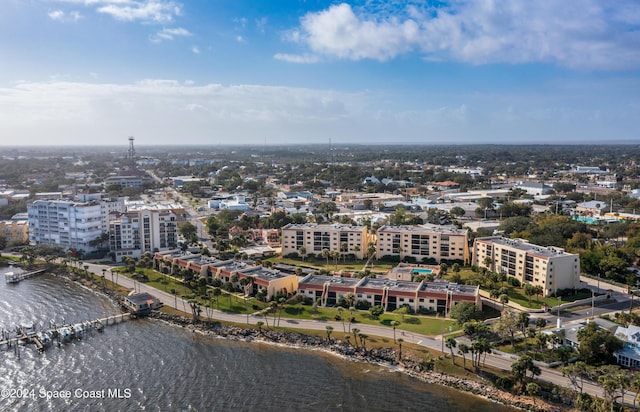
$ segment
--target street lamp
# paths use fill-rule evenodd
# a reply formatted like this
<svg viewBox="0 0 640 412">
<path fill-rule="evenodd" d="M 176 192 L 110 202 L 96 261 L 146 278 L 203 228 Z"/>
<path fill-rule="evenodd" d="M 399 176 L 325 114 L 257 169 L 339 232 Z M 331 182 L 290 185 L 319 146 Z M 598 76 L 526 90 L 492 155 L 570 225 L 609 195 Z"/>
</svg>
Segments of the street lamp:
<svg viewBox="0 0 640 412">
<path fill-rule="evenodd" d="M 561 296 L 558 296 L 558 307 L 557 324 L 557 328 L 560 329 L 562 325 L 561 326 L 560 310 L 561 300 Z"/>
</svg>

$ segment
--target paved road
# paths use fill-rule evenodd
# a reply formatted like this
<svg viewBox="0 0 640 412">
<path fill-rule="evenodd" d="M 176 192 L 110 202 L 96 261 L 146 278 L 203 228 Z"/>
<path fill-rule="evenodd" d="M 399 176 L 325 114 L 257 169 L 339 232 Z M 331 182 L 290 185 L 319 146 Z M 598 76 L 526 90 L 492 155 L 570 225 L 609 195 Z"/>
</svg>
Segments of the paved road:
<svg viewBox="0 0 640 412">
<path fill-rule="evenodd" d="M 165 305 L 190 314 L 190 308 L 188 302 L 171 294 L 124 276 L 113 274 L 113 281 L 120 285 L 133 291 L 147 292 L 157 297 Z M 433 350 L 440 351 L 444 348 L 444 354 L 450 351 L 445 347 L 441 336 L 428 336 L 404 331 L 396 330 L 396 337 L 401 338 L 406 342 L 410 342 Z M 324 321 L 281 318 L 278 326 L 314 330 L 326 330 L 326 326 L 332 326 L 335 331 L 343 331 L 343 323 L 338 321 Z M 265 321 L 264 316 L 228 313 L 216 310 L 211 310 L 211 318 L 222 321 L 254 325 L 259 321 L 263 321 L 273 326 L 273 316 Z M 541 375 L 537 378 L 557 385 L 569 388 L 573 388 L 569 380 L 556 370 L 547 368 L 541 368 Z M 363 334 L 383 337 L 393 339 L 393 329 L 381 326 L 357 323 L 357 327 Z M 490 366 L 510 371 L 514 359 L 509 356 L 504 356 L 497 354 L 487 354 L 485 363 Z M 584 391 L 592 395 L 602 397 L 603 393 L 602 389 L 594 383 L 585 382 Z M 86 263 L 89 267 L 88 270 L 98 275 L 102 275 L 102 269 L 110 269 L 110 266 Z M 633 404 L 633 395 L 627 395 L 624 401 L 630 405 Z M 111 278 L 112 271 L 108 270 L 104 273 L 107 279 Z M 344 328 L 349 328 L 347 323 Z"/>
</svg>

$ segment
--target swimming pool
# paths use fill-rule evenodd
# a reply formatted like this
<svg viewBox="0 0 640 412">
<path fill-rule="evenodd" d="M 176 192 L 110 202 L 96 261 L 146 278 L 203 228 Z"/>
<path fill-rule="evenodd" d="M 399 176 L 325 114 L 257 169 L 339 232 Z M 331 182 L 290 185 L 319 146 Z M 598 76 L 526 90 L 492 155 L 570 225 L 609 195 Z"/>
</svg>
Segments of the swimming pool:
<svg viewBox="0 0 640 412">
<path fill-rule="evenodd" d="M 413 271 L 414 274 L 432 274 L 433 272 L 433 270 L 432 269 L 428 269 L 414 268 Z"/>
</svg>

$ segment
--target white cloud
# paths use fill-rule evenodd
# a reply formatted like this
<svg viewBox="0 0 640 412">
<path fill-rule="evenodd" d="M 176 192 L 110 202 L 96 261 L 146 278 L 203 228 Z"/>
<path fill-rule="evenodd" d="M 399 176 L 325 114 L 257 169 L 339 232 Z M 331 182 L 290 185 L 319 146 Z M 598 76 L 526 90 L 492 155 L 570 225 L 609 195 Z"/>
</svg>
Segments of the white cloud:
<svg viewBox="0 0 640 412">
<path fill-rule="evenodd" d="M 61 10 L 55 10 L 48 13 L 48 17 L 52 20 L 62 22 L 75 22 L 81 19 L 82 15 L 77 11 L 73 11 L 66 13 Z"/>
<path fill-rule="evenodd" d="M 239 43 L 244 43 L 245 41 L 245 40 L 242 35 L 237 35 L 236 37 L 236 41 Z"/>
<path fill-rule="evenodd" d="M 65 17 L 63 16 L 65 15 L 64 11 L 60 10 L 54 10 L 56 11 L 49 12 L 48 15 L 52 20 L 60 20 Z"/>
<path fill-rule="evenodd" d="M 409 52 L 419 52 L 428 60 L 454 60 L 473 64 L 549 62 L 573 68 L 611 70 L 640 68 L 640 55 L 637 51 L 640 40 L 640 15 L 635 0 L 624 0 L 613 2 L 606 0 L 577 0 L 572 2 L 516 0 L 508 2 L 454 0 L 449 5 L 439 6 L 417 3 L 398 8 L 397 3 L 368 3 L 362 8 L 355 9 L 345 3 L 333 6 L 321 11 L 308 13 L 300 19 L 300 27 L 289 32 L 288 39 L 305 45 L 315 53 L 350 60 L 372 59 L 384 61 Z"/>
<path fill-rule="evenodd" d="M 199 48 L 197 46 L 193 46 L 192 45 L 191 50 L 194 54 L 199 54 L 201 53 Z"/>
<path fill-rule="evenodd" d="M 316 63 L 320 60 L 317 56 L 311 55 L 295 55 L 282 53 L 278 53 L 274 55 L 275 59 L 291 63 Z"/>
<path fill-rule="evenodd" d="M 151 37 L 151 41 L 156 42 L 160 42 L 164 40 L 172 40 L 176 37 L 187 37 L 192 36 L 192 33 L 187 30 L 183 28 L 164 28 Z"/>
<path fill-rule="evenodd" d="M 135 21 L 161 23 L 165 23 L 172 22 L 175 17 L 182 14 L 182 4 L 176 2 L 172 0 L 54 0 L 58 2 L 84 5 L 88 7 L 95 7 L 97 12 L 107 14 L 118 20 L 125 21 Z"/>
<path fill-rule="evenodd" d="M 268 18 L 267 17 L 263 17 L 259 19 L 256 19 L 255 24 L 256 24 L 256 28 L 259 33 L 263 34 L 265 33 L 268 22 Z"/>
</svg>

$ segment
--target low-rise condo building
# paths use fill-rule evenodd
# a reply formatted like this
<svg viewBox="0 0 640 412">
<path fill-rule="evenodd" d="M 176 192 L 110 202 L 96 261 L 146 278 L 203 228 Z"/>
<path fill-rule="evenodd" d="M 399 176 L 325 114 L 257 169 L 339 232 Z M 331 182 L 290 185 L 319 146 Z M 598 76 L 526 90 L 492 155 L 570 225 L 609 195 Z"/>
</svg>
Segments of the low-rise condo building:
<svg viewBox="0 0 640 412">
<path fill-rule="evenodd" d="M 481 308 L 481 303 L 478 286 L 461 285 L 444 282 L 420 282 L 398 281 L 383 279 L 363 278 L 359 279 L 330 276 L 308 275 L 299 282 L 298 293 L 305 297 L 318 301 L 322 306 L 335 305 L 342 298 L 347 299 L 349 294 L 353 294 L 354 301 L 365 301 L 372 305 L 381 305 L 385 311 L 392 311 L 407 304 L 415 312 L 427 311 L 441 313 L 447 315 L 452 307 L 462 302 L 470 302 Z"/>
</svg>

